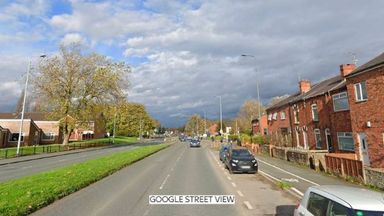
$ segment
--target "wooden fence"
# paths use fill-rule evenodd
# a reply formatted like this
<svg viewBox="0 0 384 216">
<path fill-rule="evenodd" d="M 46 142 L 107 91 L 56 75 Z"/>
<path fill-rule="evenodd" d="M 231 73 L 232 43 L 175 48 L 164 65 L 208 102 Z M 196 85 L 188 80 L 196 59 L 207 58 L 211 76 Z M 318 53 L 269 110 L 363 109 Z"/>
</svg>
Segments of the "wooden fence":
<svg viewBox="0 0 384 216">
<path fill-rule="evenodd" d="M 349 176 L 352 177 L 359 179 L 357 180 L 362 180 L 364 179 L 363 174 L 363 166 L 361 161 L 355 159 L 343 157 L 336 155 L 325 155 L 325 159 L 326 163 L 327 171 L 333 174 L 345 177 Z"/>
</svg>

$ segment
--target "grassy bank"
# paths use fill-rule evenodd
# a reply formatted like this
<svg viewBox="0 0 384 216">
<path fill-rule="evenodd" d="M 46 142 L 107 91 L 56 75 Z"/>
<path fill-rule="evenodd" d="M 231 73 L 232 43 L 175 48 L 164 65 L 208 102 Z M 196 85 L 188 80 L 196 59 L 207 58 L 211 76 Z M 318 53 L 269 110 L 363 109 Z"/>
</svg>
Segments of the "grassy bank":
<svg viewBox="0 0 384 216">
<path fill-rule="evenodd" d="M 112 144 L 112 138 L 102 138 L 98 139 L 94 139 L 69 143 L 69 145 L 64 147 L 62 144 L 40 145 L 38 146 L 25 146 L 20 148 L 20 155 L 23 156 L 31 155 L 35 154 L 48 153 L 64 151 L 84 148 L 95 147 Z M 11 147 L 13 148 L 8 148 L 0 149 L 0 158 L 11 158 L 16 156 L 16 147 Z M 119 136 L 115 138 L 115 144 L 128 144 L 137 141 L 137 137 L 127 137 Z"/>
<path fill-rule="evenodd" d="M 107 176 L 128 165 L 137 161 L 162 149 L 168 146 L 164 144 L 159 145 L 142 147 L 114 154 L 96 159 L 83 162 L 41 173 L 6 182 L 0 184 L 0 215 L 25 215 L 45 206 L 57 200 Z"/>
</svg>

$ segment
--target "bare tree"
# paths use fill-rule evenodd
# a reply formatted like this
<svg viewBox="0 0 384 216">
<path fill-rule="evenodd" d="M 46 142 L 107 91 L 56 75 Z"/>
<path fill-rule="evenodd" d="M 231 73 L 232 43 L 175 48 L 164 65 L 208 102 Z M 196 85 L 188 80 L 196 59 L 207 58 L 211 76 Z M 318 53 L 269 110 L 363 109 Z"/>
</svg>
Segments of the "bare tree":
<svg viewBox="0 0 384 216">
<path fill-rule="evenodd" d="M 77 123 L 87 123 L 94 118 L 94 107 L 100 104 L 114 103 L 124 96 L 124 89 L 126 89 L 128 82 L 126 78 L 130 68 L 123 63 L 115 63 L 104 56 L 94 53 L 90 53 L 78 44 L 71 44 L 67 46 L 61 46 L 59 54 L 49 58 L 41 63 L 40 68 L 40 73 L 34 77 L 33 83 L 36 93 L 39 98 L 44 98 L 44 108 L 50 111 L 51 118 L 60 119 L 63 130 L 64 139 L 63 144 L 68 144 L 70 134 Z"/>
</svg>

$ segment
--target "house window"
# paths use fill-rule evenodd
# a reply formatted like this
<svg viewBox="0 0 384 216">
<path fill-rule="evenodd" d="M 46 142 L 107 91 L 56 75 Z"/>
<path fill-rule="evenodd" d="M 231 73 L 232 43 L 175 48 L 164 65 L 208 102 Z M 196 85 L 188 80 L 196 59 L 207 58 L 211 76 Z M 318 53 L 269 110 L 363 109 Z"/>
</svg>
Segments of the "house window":
<svg viewBox="0 0 384 216">
<path fill-rule="evenodd" d="M 354 85 L 355 87 L 355 91 L 356 101 L 364 101 L 368 99 L 367 97 L 366 86 L 366 82 L 364 81 L 359 83 L 358 83 Z"/>
<path fill-rule="evenodd" d="M 334 110 L 335 112 L 340 111 L 350 110 L 349 109 L 348 96 L 346 92 L 341 92 L 343 93 L 336 94 L 332 96 L 333 100 L 333 104 Z"/>
<path fill-rule="evenodd" d="M 266 128 L 264 128 L 264 135 L 268 135 L 268 129 Z"/>
<path fill-rule="evenodd" d="M 47 132 L 49 133 L 43 133 L 42 135 L 42 139 L 45 140 L 54 140 L 55 136 L 55 133 L 51 132 Z"/>
<path fill-rule="evenodd" d="M 19 138 L 19 133 L 11 133 L 9 136 L 9 141 L 12 142 L 17 142 Z M 22 133 L 21 138 L 21 142 L 25 141 L 24 140 L 24 133 Z"/>
<path fill-rule="evenodd" d="M 271 121 L 272 119 L 272 114 L 269 114 L 268 116 L 268 120 Z"/>
<path fill-rule="evenodd" d="M 355 150 L 355 148 L 352 133 L 350 132 L 337 132 L 338 144 L 340 150 L 353 151 Z"/>
<path fill-rule="evenodd" d="M 295 124 L 298 124 L 299 122 L 299 111 L 298 110 L 294 110 L 294 120 Z"/>
<path fill-rule="evenodd" d="M 273 120 L 277 120 L 277 113 L 276 111 L 273 115 Z"/>
<path fill-rule="evenodd" d="M 319 116 L 317 104 L 312 104 L 311 107 L 312 113 L 312 117 L 313 121 L 319 121 Z"/>
<path fill-rule="evenodd" d="M 280 113 L 280 119 L 282 120 L 286 119 L 286 115 L 284 111 L 283 111 L 281 112 Z"/>
<path fill-rule="evenodd" d="M 315 137 L 316 147 L 317 149 L 321 149 L 321 136 L 320 131 L 319 129 L 315 129 L 314 131 Z"/>
</svg>

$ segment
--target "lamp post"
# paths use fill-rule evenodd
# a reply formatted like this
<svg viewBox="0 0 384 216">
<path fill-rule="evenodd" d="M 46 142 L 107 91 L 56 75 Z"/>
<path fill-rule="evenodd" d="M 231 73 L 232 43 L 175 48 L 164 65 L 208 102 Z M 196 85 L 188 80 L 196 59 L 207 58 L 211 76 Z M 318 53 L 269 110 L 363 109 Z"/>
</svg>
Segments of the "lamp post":
<svg viewBox="0 0 384 216">
<path fill-rule="evenodd" d="M 23 130 L 23 125 L 25 110 L 25 104 L 26 102 L 28 85 L 30 72 L 31 72 L 31 67 L 32 63 L 30 58 L 29 60 L 28 67 L 27 69 L 26 80 L 24 88 L 23 103 L 21 116 L 21 120 L 19 130 L 18 142 L 17 143 L 16 156 L 19 156 L 20 152 L 21 141 Z M 40 58 L 44 58 L 47 56 L 45 55 L 40 55 Z"/>
<path fill-rule="evenodd" d="M 259 84 L 259 80 L 256 81 L 257 98 L 259 104 L 258 109 L 258 116 L 259 126 L 259 130 L 260 134 L 262 134 L 261 127 L 261 106 L 262 104 L 260 99 Z M 246 57 L 255 58 L 255 56 L 254 55 L 242 54 L 241 57 Z M 255 69 L 254 69 L 257 74 L 258 72 L 257 68 L 256 67 Z"/>
<path fill-rule="evenodd" d="M 114 115 L 113 130 L 113 145 L 115 143 L 115 139 L 116 125 L 116 120 L 117 114 L 116 111 Z"/>
<path fill-rule="evenodd" d="M 222 96 L 218 96 L 220 101 L 220 132 L 221 136 L 223 134 L 223 130 L 222 115 Z"/>
</svg>

